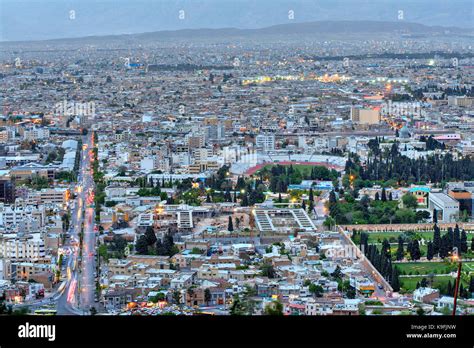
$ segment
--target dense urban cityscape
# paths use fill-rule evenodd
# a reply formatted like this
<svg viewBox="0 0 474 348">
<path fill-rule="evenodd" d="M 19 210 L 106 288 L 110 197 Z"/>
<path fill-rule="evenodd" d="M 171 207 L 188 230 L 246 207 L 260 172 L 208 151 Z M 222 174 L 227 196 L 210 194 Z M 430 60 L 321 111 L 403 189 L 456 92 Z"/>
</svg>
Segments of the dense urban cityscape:
<svg viewBox="0 0 474 348">
<path fill-rule="evenodd" d="M 473 31 L 408 23 L 396 12 L 393 22 L 365 21 L 290 23 L 258 29 L 204 29 L 42 41 L 0 42 L 0 314 L 75 315 L 304 315 L 309 316 L 356 315 L 473 315 L 474 311 L 474 76 Z"/>
</svg>

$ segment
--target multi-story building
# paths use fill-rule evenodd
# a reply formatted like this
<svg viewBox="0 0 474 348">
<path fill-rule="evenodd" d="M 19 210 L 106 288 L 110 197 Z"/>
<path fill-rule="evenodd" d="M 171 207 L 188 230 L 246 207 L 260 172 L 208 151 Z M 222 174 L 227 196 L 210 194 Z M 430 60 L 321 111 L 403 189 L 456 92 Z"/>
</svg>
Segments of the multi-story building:
<svg viewBox="0 0 474 348">
<path fill-rule="evenodd" d="M 256 146 L 258 149 L 262 149 L 264 151 L 270 151 L 275 149 L 275 135 L 271 134 L 260 134 L 256 136 Z"/>
<path fill-rule="evenodd" d="M 217 125 L 210 125 L 206 127 L 206 138 L 209 140 L 219 140 L 225 137 L 225 130 L 224 126 L 220 124 L 215 124 Z"/>
<path fill-rule="evenodd" d="M 8 142 L 9 138 L 9 132 L 7 130 L 4 130 L 0 131 L 0 143 L 4 143 Z"/>
<path fill-rule="evenodd" d="M 24 140 L 31 141 L 41 140 L 48 139 L 50 136 L 50 132 L 48 128 L 35 128 L 37 127 L 24 131 L 23 136 Z"/>
<path fill-rule="evenodd" d="M 52 204 L 65 205 L 70 198 L 70 193 L 69 189 L 65 188 L 49 188 L 47 189 L 43 189 L 39 191 L 30 191 L 28 195 L 28 201 L 33 204 L 33 203 L 40 204 Z"/>
<path fill-rule="evenodd" d="M 28 163 L 11 168 L 10 174 L 13 178 L 21 180 L 27 179 L 32 177 L 37 176 L 48 179 L 54 179 L 56 174 L 60 169 L 60 167 L 52 164 L 46 165 L 39 164 L 32 162 Z"/>
<path fill-rule="evenodd" d="M 193 135 L 189 137 L 188 138 L 188 145 L 190 149 L 196 149 L 204 146 L 205 142 L 205 138 L 201 135 Z"/>
<path fill-rule="evenodd" d="M 471 192 L 466 190 L 458 189 L 453 189 L 448 192 L 448 195 L 452 198 L 459 202 L 459 206 L 460 212 L 466 211 L 466 213 L 468 217 L 472 217 L 473 215 L 473 197 Z"/>
<path fill-rule="evenodd" d="M 461 96 L 449 96 L 448 99 L 448 105 L 451 105 L 461 107 L 471 107 L 473 104 L 474 106 L 474 99 L 473 97 Z"/>
<path fill-rule="evenodd" d="M 214 161 L 197 161 L 196 163 L 189 165 L 188 170 L 189 174 L 197 174 L 202 173 L 208 171 L 217 171 L 220 167 L 218 163 Z"/>
<path fill-rule="evenodd" d="M 43 241 L 39 234 L 29 234 L 21 236 L 21 235 L 16 234 L 11 236 L 7 235 L 0 236 L 0 257 L 11 260 L 21 261 L 20 260 L 28 261 L 37 260 L 45 257 L 45 246 Z"/>
<path fill-rule="evenodd" d="M 15 200 L 15 186 L 14 181 L 12 181 L 10 177 L 1 177 L 0 180 L 0 202 L 7 203 L 13 203 Z"/>
<path fill-rule="evenodd" d="M 350 115 L 352 122 L 362 124 L 377 124 L 379 123 L 381 119 L 380 115 L 380 111 L 375 109 L 366 109 L 354 107 L 351 108 L 351 113 Z"/>
<path fill-rule="evenodd" d="M 453 222 L 459 214 L 459 202 L 451 197 L 444 193 L 429 193 L 429 204 L 428 208 L 432 211 L 436 210 L 438 217 L 438 221 L 443 222 Z"/>
<path fill-rule="evenodd" d="M 14 205 L 5 205 L 4 203 L 0 203 L 0 226 L 5 227 L 3 228 L 20 227 L 24 231 L 30 231 L 37 230 L 45 225 L 46 217 L 46 211 L 44 205 L 27 205 L 23 200 L 19 199 Z"/>
</svg>

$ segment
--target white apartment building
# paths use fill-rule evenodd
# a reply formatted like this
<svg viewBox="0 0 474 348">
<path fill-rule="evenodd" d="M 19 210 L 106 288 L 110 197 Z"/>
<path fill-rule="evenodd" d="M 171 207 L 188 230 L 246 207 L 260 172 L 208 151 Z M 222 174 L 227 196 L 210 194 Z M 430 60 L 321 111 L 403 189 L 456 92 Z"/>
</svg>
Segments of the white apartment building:
<svg viewBox="0 0 474 348">
<path fill-rule="evenodd" d="M 0 258 L 3 258 L 11 260 L 36 260 L 45 257 L 45 249 L 44 240 L 41 238 L 39 233 L 24 236 L 12 235 L 14 236 L 4 235 L 0 237 Z"/>
<path fill-rule="evenodd" d="M 3 131 L 0 131 L 0 143 L 4 143 L 8 142 L 9 138 L 9 132 L 5 130 L 1 130 Z"/>
<path fill-rule="evenodd" d="M 194 148 L 196 149 L 192 149 L 192 151 L 193 157 L 195 161 L 207 161 L 209 157 L 213 156 L 212 155 L 212 151 L 210 149 L 204 148 Z"/>
<path fill-rule="evenodd" d="M 69 189 L 65 188 L 50 188 L 46 189 L 43 189 L 39 191 L 30 191 L 28 195 L 28 203 L 33 204 L 50 204 L 65 205 L 70 197 Z"/>
<path fill-rule="evenodd" d="M 140 160 L 140 170 L 145 171 L 152 171 L 155 167 L 155 160 L 152 156 L 148 156 Z"/>
<path fill-rule="evenodd" d="M 44 205 L 26 205 L 24 201 L 18 199 L 14 205 L 5 205 L 4 203 L 0 203 L 0 226 L 6 227 L 21 226 L 22 230 L 31 231 L 45 226 L 46 218 L 46 211 Z"/>
<path fill-rule="evenodd" d="M 193 275 L 188 273 L 184 273 L 179 275 L 171 280 L 170 284 L 170 288 L 173 289 L 185 289 L 189 287 L 193 284 Z"/>
<path fill-rule="evenodd" d="M 142 213 L 141 215 L 140 213 L 137 219 L 137 225 L 136 223 L 137 228 L 142 227 L 144 228 L 148 227 L 152 227 L 154 222 L 153 219 L 153 214 Z"/>
<path fill-rule="evenodd" d="M 47 139 L 50 137 L 50 132 L 48 128 L 35 128 L 37 127 L 28 130 L 25 130 L 23 136 L 24 140 L 28 140 L 29 141 Z"/>
<path fill-rule="evenodd" d="M 473 104 L 474 106 L 474 99 L 473 97 L 461 96 L 448 96 L 448 105 L 450 106 L 467 107 L 471 107 Z"/>
<path fill-rule="evenodd" d="M 275 135 L 271 134 L 261 134 L 256 136 L 256 147 L 263 150 L 264 151 L 270 151 L 275 149 Z"/>
</svg>

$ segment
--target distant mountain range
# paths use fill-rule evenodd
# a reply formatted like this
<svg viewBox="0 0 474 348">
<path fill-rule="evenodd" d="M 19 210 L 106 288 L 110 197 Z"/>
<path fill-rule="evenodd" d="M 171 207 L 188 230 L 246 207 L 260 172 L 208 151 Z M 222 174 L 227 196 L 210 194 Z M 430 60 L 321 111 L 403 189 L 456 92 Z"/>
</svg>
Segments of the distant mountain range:
<svg viewBox="0 0 474 348">
<path fill-rule="evenodd" d="M 191 33 L 180 29 L 202 29 L 237 28 L 241 30 L 238 35 L 289 33 L 287 31 L 331 33 L 366 30 L 408 30 L 426 32 L 439 31 L 436 26 L 464 28 L 470 30 L 474 29 L 474 0 L 468 0 L 79 0 L 0 0 L 0 41 L 46 40 L 50 39 L 129 34 L 136 34 L 149 32 L 168 31 L 166 35 L 186 35 Z M 238 33 L 233 29 L 221 29 L 219 33 L 225 35 Z M 362 28 L 354 21 L 367 23 L 366 29 Z M 435 27 L 418 27 L 414 22 Z M 193 34 L 206 34 L 205 30 Z M 463 29 L 451 29 L 457 32 Z M 383 23 L 384 29 L 378 23 Z"/>
<path fill-rule="evenodd" d="M 211 29 L 189 29 L 173 31 L 163 31 L 130 35 L 128 37 L 139 41 L 144 40 L 181 38 L 232 37 L 253 37 L 289 35 L 294 36 L 302 36 L 332 34 L 349 34 L 353 35 L 358 34 L 388 34 L 392 33 L 412 35 L 464 35 L 470 33 L 474 33 L 474 30 L 470 30 L 454 27 L 428 26 L 422 24 L 403 22 L 361 21 L 317 21 L 317 22 L 282 24 L 258 29 L 239 29 L 233 28 Z"/>
<path fill-rule="evenodd" d="M 224 39 L 229 38 L 250 39 L 266 37 L 270 38 L 289 37 L 308 38 L 312 37 L 323 38 L 329 35 L 343 38 L 349 36 L 375 37 L 379 35 L 404 35 L 416 37 L 422 36 L 451 35 L 461 36 L 468 35 L 474 37 L 474 30 L 452 27 L 430 26 L 416 23 L 402 22 L 364 21 L 318 21 L 319 22 L 283 24 L 257 29 L 246 29 L 228 28 L 212 29 L 208 28 L 198 29 L 188 29 L 131 34 L 92 36 L 78 38 L 70 38 L 47 40 L 45 42 L 61 42 L 68 41 L 72 42 L 95 43 L 103 41 L 122 41 L 147 42 L 160 40 L 191 39 Z"/>
</svg>

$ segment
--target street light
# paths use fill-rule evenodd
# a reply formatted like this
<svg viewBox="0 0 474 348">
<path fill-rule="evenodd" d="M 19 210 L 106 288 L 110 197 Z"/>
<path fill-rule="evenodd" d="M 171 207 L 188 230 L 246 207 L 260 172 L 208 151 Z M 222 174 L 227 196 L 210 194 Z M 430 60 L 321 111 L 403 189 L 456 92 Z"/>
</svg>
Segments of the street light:
<svg viewBox="0 0 474 348">
<path fill-rule="evenodd" d="M 455 289 L 454 298 L 454 302 L 452 315 L 454 316 L 456 315 L 457 303 L 460 279 L 462 267 L 462 260 L 458 255 L 457 249 L 455 246 L 454 251 L 452 257 L 453 262 L 458 262 L 458 266 L 456 282 Z"/>
</svg>

